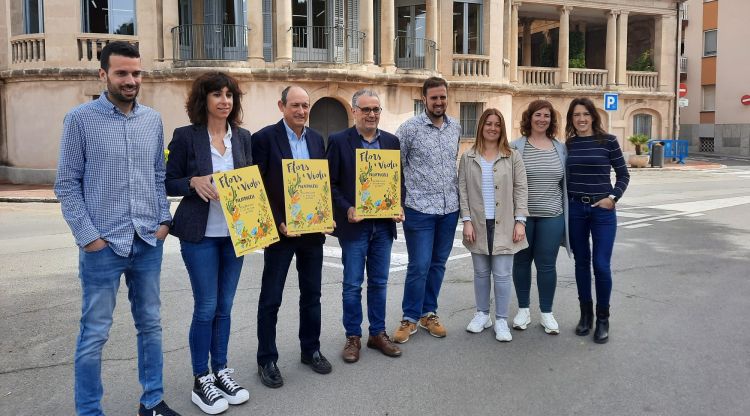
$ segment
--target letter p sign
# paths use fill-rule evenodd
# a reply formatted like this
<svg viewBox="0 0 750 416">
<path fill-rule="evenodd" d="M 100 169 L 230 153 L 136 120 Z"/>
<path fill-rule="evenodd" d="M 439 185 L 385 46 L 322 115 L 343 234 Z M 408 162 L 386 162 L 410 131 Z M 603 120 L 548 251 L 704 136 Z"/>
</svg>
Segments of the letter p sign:
<svg viewBox="0 0 750 416">
<path fill-rule="evenodd" d="M 618 107 L 618 94 L 616 93 L 605 93 L 604 96 L 604 109 L 607 111 L 617 111 Z"/>
</svg>

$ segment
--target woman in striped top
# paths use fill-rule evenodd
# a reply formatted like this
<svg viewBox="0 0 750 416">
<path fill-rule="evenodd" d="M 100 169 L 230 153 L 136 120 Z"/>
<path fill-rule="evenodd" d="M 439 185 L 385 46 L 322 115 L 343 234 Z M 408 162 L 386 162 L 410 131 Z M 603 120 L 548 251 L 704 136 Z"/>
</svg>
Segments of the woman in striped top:
<svg viewBox="0 0 750 416">
<path fill-rule="evenodd" d="M 503 116 L 496 108 L 486 109 L 479 120 L 475 145 L 462 155 L 459 164 L 459 187 L 460 209 L 463 222 L 463 243 L 471 252 L 474 269 L 474 284 L 476 303 L 476 312 L 466 331 L 477 333 L 493 325 L 489 313 L 491 284 L 490 273 L 493 277 L 495 300 L 495 336 L 498 341 L 511 341 L 512 337 L 507 323 L 508 309 L 511 293 L 511 277 L 513 254 L 527 246 L 525 235 L 525 222 L 527 214 L 527 196 L 526 175 L 520 154 L 510 148 L 506 134 L 506 128 Z"/>
<path fill-rule="evenodd" d="M 594 271 L 596 296 L 596 327 L 594 333 L 594 343 L 604 343 L 608 342 L 610 296 L 612 287 L 611 260 L 617 226 L 615 204 L 622 196 L 629 182 L 629 174 L 617 138 L 606 133 L 601 126 L 601 120 L 592 101 L 587 98 L 576 98 L 570 104 L 566 119 L 567 171 L 567 191 L 569 199 L 569 225 L 570 241 L 575 260 L 575 273 L 581 312 L 581 316 L 575 332 L 581 336 L 588 335 L 592 327 L 594 314 L 591 287 L 591 265 Z M 616 180 L 612 186 L 610 175 L 612 168 L 615 172 Z M 588 244 L 591 235 L 592 247 Z"/>
<path fill-rule="evenodd" d="M 558 131 L 558 124 L 556 114 L 551 103 L 545 100 L 532 101 L 522 116 L 520 129 L 523 136 L 511 144 L 523 158 L 528 184 L 528 204 L 529 216 L 526 223 L 526 235 L 529 247 L 519 252 L 514 256 L 513 267 L 513 278 L 519 309 L 513 321 L 513 329 L 525 330 L 531 321 L 529 308 L 531 283 L 531 266 L 533 261 L 536 271 L 540 310 L 540 323 L 547 334 L 559 334 L 559 327 L 552 312 L 552 306 L 557 282 L 556 263 L 561 241 L 567 246 L 567 217 L 568 205 L 566 196 L 565 173 L 566 150 L 564 145 L 555 139 Z"/>
</svg>

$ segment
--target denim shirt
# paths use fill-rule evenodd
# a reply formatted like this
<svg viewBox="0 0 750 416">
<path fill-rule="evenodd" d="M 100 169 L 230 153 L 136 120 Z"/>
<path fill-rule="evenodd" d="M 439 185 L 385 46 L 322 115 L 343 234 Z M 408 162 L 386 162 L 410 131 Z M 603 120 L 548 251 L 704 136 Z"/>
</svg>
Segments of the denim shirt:
<svg viewBox="0 0 750 416">
<path fill-rule="evenodd" d="M 307 147 L 306 134 L 307 128 L 303 126 L 303 131 L 299 139 L 296 134 L 288 125 L 285 120 L 282 119 L 286 131 L 290 146 L 292 154 L 294 159 L 310 159 L 309 152 Z"/>
<path fill-rule="evenodd" d="M 71 229 L 77 244 L 82 247 L 100 238 L 105 239 L 116 254 L 124 257 L 130 254 L 135 234 L 151 246 L 156 246 L 155 233 L 161 223 L 172 221 L 164 185 L 165 175 L 163 129 L 161 116 L 149 107 L 136 103 L 128 114 L 123 113 L 108 100 L 106 91 L 98 99 L 81 105 L 70 111 L 65 117 L 54 189 L 61 204 L 63 216 Z"/>
</svg>

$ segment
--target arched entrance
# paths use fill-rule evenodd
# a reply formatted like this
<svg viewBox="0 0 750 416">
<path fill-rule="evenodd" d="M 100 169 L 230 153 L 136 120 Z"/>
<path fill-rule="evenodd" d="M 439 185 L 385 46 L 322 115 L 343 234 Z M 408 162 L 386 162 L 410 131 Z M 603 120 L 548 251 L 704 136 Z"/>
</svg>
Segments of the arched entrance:
<svg viewBox="0 0 750 416">
<path fill-rule="evenodd" d="M 316 102 L 311 108 L 309 125 L 313 129 L 320 133 L 323 137 L 327 146 L 327 139 L 329 135 L 343 130 L 349 127 L 348 112 L 341 103 L 335 99 L 328 97 L 324 97 Z"/>
</svg>

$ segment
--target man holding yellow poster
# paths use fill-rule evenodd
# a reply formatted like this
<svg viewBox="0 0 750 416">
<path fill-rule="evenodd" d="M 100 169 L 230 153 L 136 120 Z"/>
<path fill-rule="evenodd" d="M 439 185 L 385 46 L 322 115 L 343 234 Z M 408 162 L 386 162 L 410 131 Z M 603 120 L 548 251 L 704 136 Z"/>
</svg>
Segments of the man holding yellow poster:
<svg viewBox="0 0 750 416">
<path fill-rule="evenodd" d="M 343 286 L 343 318 L 346 340 L 342 353 L 343 361 L 350 363 L 358 361 L 361 347 L 361 325 L 363 320 L 361 294 L 365 268 L 367 268 L 367 302 L 369 326 L 369 335 L 367 346 L 380 351 L 387 356 L 396 357 L 401 356 L 401 350 L 390 339 L 385 330 L 386 294 L 392 244 L 396 234 L 396 223 L 403 219 L 400 197 L 400 169 L 399 142 L 396 136 L 378 129 L 381 110 L 379 98 L 375 92 L 366 89 L 357 91 L 352 98 L 352 111 L 356 126 L 329 136 L 327 155 L 329 164 L 334 205 L 334 216 L 337 226 L 333 234 L 339 238 L 344 269 Z M 374 172 L 386 175 L 383 188 L 385 193 L 391 192 L 391 197 L 380 197 L 373 203 L 371 186 Z M 364 213 L 368 218 L 358 215 L 357 208 L 365 203 L 374 208 Z M 391 189 L 392 178 L 396 178 L 395 188 Z M 395 152 L 395 161 L 387 161 Z M 382 218 L 384 212 L 391 216 Z"/>
<path fill-rule="evenodd" d="M 309 96 L 303 88 L 291 85 L 283 90 L 278 105 L 284 117 L 277 123 L 264 128 L 252 135 L 252 156 L 261 173 L 275 221 L 280 233 L 280 240 L 265 249 L 260 297 L 258 303 L 258 350 L 257 354 L 258 372 L 262 383 L 268 387 L 277 388 L 283 386 L 283 379 L 277 366 L 278 352 L 276 345 L 276 327 L 278 312 L 287 275 L 292 258 L 296 256 L 300 295 L 300 325 L 299 334 L 302 363 L 310 366 L 315 373 L 326 374 L 332 372 L 332 366 L 320 351 L 321 309 L 320 305 L 324 234 L 319 232 L 304 234 L 289 233 L 286 222 L 285 193 L 289 191 L 283 181 L 284 159 L 293 159 L 301 164 L 318 159 L 325 161 L 325 150 L 322 136 L 305 125 L 308 119 L 310 110 Z"/>
</svg>

